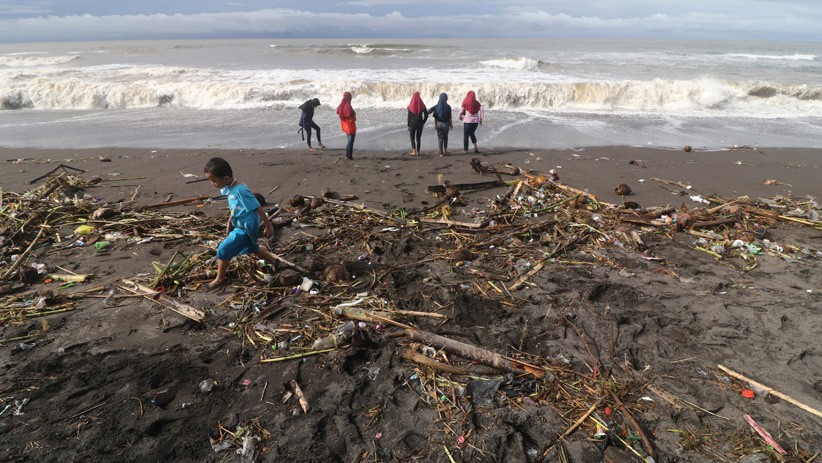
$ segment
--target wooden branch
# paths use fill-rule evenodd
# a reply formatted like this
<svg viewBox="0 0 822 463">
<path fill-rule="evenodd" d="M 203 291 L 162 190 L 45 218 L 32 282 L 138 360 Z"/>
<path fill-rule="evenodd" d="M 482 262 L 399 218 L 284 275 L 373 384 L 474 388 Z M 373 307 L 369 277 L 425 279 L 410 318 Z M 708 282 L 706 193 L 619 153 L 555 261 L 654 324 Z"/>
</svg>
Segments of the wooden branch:
<svg viewBox="0 0 822 463">
<path fill-rule="evenodd" d="M 170 207 L 178 205 L 182 205 L 211 198 L 212 197 L 205 195 L 207 196 L 201 196 L 190 198 L 167 202 L 165 202 L 149 205 L 140 206 L 135 209 L 138 211 L 143 211 L 162 208 L 166 207 Z"/>
<path fill-rule="evenodd" d="M 642 217 L 646 219 L 653 220 L 660 218 L 663 215 L 669 215 L 675 212 L 677 210 L 672 207 L 665 207 L 645 214 L 644 213 Z"/>
<path fill-rule="evenodd" d="M 542 368 L 489 351 L 476 346 L 465 343 L 434 334 L 413 329 L 406 329 L 406 335 L 412 340 L 430 345 L 456 355 L 488 365 L 500 370 L 523 374 L 529 374 L 539 379 L 546 379 L 550 381 L 554 379 L 553 374 Z"/>
<path fill-rule="evenodd" d="M 270 254 L 277 260 L 291 267 L 304 274 L 309 274 L 310 271 L 286 259 L 279 255 L 269 251 L 269 255 Z"/>
<path fill-rule="evenodd" d="M 159 292 L 139 284 L 131 280 L 123 279 L 123 284 L 119 287 L 132 293 L 142 295 L 147 299 L 175 312 L 199 323 L 202 323 L 205 317 L 204 311 L 195 308 L 189 305 L 176 300 L 176 299 L 166 296 Z"/>
<path fill-rule="evenodd" d="M 676 182 L 652 177 L 651 180 L 661 183 L 669 185 L 674 185 L 684 189 L 689 189 L 689 185 L 687 185 L 681 182 Z"/>
<path fill-rule="evenodd" d="M 644 447 L 646 451 L 651 457 L 656 458 L 656 454 L 645 432 L 627 408 L 621 401 L 617 395 L 611 391 L 608 392 L 631 426 L 641 439 Z"/>
<path fill-rule="evenodd" d="M 580 241 L 589 235 L 584 233 L 575 237 L 571 240 L 565 243 L 561 243 L 547 256 L 542 259 L 530 270 L 513 283 L 508 289 L 511 291 L 517 291 L 527 280 L 527 279 L 539 272 L 543 267 L 547 261 L 566 248 Z"/>
<path fill-rule="evenodd" d="M 391 215 L 387 212 L 382 210 L 368 207 L 364 204 L 351 203 L 346 201 L 329 198 L 324 198 L 325 202 L 336 205 L 351 208 L 359 211 L 371 213 L 377 215 L 404 225 L 407 223 L 405 220 Z M 313 198 L 313 196 L 306 196 L 306 198 Z"/>
<path fill-rule="evenodd" d="M 719 225 L 723 225 L 728 224 L 737 223 L 738 219 L 734 217 L 729 218 L 707 221 L 697 222 L 690 228 L 701 228 Z"/>
<path fill-rule="evenodd" d="M 493 181 L 478 182 L 472 183 L 452 184 L 450 185 L 460 191 L 466 191 L 484 189 L 488 189 L 503 186 L 507 186 L 508 182 L 500 182 L 498 179 Z M 427 192 L 432 194 L 434 193 L 441 194 L 445 193 L 447 188 L 449 185 L 433 185 L 427 187 Z"/>
<path fill-rule="evenodd" d="M 502 204 L 510 198 L 514 193 L 518 189 L 522 187 L 523 181 L 521 181 L 516 184 L 511 186 L 504 194 L 495 200 L 495 204 L 499 205 Z"/>
<path fill-rule="evenodd" d="M 25 251 L 19 255 L 17 259 L 4 273 L 0 279 L 5 279 L 11 275 L 28 257 L 32 250 L 43 234 L 44 228 L 41 227 L 33 241 L 29 245 Z"/>
<path fill-rule="evenodd" d="M 772 219 L 778 219 L 781 215 L 776 211 L 764 209 L 758 207 L 750 206 L 744 206 L 743 209 L 746 212 L 750 214 Z"/>
<path fill-rule="evenodd" d="M 511 277 L 507 275 L 497 274 L 489 272 L 472 267 L 467 270 L 472 274 L 478 275 L 490 280 L 496 280 L 505 282 L 510 281 Z"/>
<path fill-rule="evenodd" d="M 420 222 L 424 223 L 441 224 L 451 226 L 462 227 L 476 229 L 482 228 L 486 225 L 485 221 L 479 223 L 467 222 L 455 221 L 448 219 L 439 219 L 421 218 Z"/>
<path fill-rule="evenodd" d="M 796 400 L 789 396 L 774 389 L 757 382 L 718 363 L 717 368 L 718 368 L 727 374 L 742 381 L 746 382 L 753 386 L 790 403 L 822 419 L 822 412 Z"/>
<path fill-rule="evenodd" d="M 626 217 L 624 216 L 619 219 L 623 222 L 649 226 L 659 227 L 667 225 L 663 222 L 658 220 L 653 220 L 635 217 Z"/>
<path fill-rule="evenodd" d="M 406 360 L 414 362 L 418 364 L 438 370 L 443 372 L 460 375 L 468 375 L 472 374 L 470 370 L 466 368 L 449 365 L 435 360 L 409 349 L 401 349 L 398 353 L 400 357 Z"/>
</svg>

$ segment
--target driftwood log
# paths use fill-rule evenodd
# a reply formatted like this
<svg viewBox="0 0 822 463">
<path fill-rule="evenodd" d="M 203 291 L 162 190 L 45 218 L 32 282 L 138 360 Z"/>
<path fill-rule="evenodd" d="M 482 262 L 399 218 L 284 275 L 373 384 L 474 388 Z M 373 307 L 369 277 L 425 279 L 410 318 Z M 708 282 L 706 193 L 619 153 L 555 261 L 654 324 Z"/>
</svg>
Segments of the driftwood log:
<svg viewBox="0 0 822 463">
<path fill-rule="evenodd" d="M 434 334 L 413 329 L 407 329 L 405 335 L 412 340 L 436 347 L 452 354 L 488 365 L 500 370 L 521 374 L 529 374 L 539 379 L 554 380 L 554 375 L 542 368 L 483 349 L 479 347 L 458 341 Z"/>
</svg>

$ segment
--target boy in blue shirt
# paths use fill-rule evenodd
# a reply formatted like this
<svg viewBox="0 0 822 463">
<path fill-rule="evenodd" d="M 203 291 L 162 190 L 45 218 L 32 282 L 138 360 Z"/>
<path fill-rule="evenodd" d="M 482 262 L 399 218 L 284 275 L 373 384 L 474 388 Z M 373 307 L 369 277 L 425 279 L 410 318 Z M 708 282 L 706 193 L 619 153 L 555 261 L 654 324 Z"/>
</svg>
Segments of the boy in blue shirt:
<svg viewBox="0 0 822 463">
<path fill-rule="evenodd" d="M 226 227 L 227 235 L 226 239 L 220 243 L 217 253 L 217 274 L 214 280 L 207 285 L 208 289 L 214 289 L 223 284 L 228 266 L 231 259 L 240 254 L 253 254 L 275 266 L 278 260 L 270 253 L 257 245 L 257 235 L 261 221 L 264 226 L 264 236 L 271 237 L 273 233 L 273 228 L 265 212 L 254 195 L 245 184 L 238 183 L 228 162 L 222 158 L 216 157 L 209 160 L 204 168 L 204 174 L 214 187 L 220 189 L 221 193 L 227 196 L 230 213 L 229 219 Z"/>
</svg>

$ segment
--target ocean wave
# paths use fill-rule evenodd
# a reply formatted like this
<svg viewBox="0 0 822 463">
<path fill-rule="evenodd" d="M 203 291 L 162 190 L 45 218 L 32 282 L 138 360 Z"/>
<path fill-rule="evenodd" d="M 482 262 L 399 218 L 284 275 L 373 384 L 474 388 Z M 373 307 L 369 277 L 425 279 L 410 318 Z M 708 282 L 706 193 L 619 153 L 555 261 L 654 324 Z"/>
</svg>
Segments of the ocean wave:
<svg viewBox="0 0 822 463">
<path fill-rule="evenodd" d="M 771 55 L 755 54 L 734 53 L 730 54 L 724 54 L 725 57 L 737 59 L 756 60 L 776 60 L 799 61 L 813 61 L 816 59 L 816 55 L 808 54 L 801 54 L 797 53 L 788 55 Z"/>
<path fill-rule="evenodd" d="M 399 53 L 409 53 L 415 51 L 413 48 L 408 48 L 392 44 L 348 44 L 347 49 L 352 52 L 359 55 L 367 54 L 382 55 L 393 55 Z"/>
<path fill-rule="evenodd" d="M 374 52 L 374 51 L 375 50 L 367 45 L 350 45 L 350 50 L 356 54 L 368 54 Z"/>
<path fill-rule="evenodd" d="M 35 55 L 34 53 L 26 54 L 19 53 L 17 54 L 0 56 L 0 66 L 13 67 L 27 67 L 50 66 L 68 63 L 81 58 L 77 55 L 53 56 L 45 56 Z"/>
<path fill-rule="evenodd" d="M 481 61 L 479 63 L 487 66 L 504 69 L 525 70 L 534 70 L 540 67 L 541 61 L 525 57 L 519 57 L 517 58 L 509 58 Z"/>
<path fill-rule="evenodd" d="M 92 109 L 115 109 L 165 107 L 204 109 L 284 107 L 296 107 L 308 98 L 317 97 L 324 101 L 335 101 L 345 91 L 353 91 L 357 108 L 403 108 L 413 92 L 420 91 L 425 101 L 433 105 L 441 91 L 447 92 L 456 106 L 468 90 L 476 90 L 479 99 L 487 108 L 518 111 L 553 111 L 624 112 L 674 114 L 719 114 L 762 115 L 766 117 L 796 117 L 822 114 L 822 85 L 787 85 L 758 81 L 731 81 L 711 79 L 677 80 L 662 79 L 605 81 L 518 81 L 510 77 L 513 71 L 500 71 L 483 74 L 478 82 L 465 82 L 461 72 L 431 74 L 431 70 L 419 69 L 413 74 L 399 76 L 392 70 L 348 70 L 348 80 L 340 80 L 337 72 L 317 70 L 240 70 L 232 71 L 156 66 L 123 68 L 119 64 L 71 70 L 38 69 L 0 72 L 0 107 L 7 110 Z"/>
</svg>

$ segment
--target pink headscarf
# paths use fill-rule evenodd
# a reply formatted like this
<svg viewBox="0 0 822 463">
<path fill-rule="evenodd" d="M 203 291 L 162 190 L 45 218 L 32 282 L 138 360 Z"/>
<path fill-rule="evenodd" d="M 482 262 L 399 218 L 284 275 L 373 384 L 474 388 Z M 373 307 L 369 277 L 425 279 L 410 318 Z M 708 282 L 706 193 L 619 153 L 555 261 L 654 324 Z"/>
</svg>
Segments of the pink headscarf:
<svg viewBox="0 0 822 463">
<path fill-rule="evenodd" d="M 352 96 L 350 92 L 345 92 L 343 96 L 342 100 L 337 109 L 337 114 L 342 118 L 346 118 L 355 116 L 355 112 L 351 105 L 351 100 Z"/>
<path fill-rule="evenodd" d="M 476 98 L 475 92 L 473 90 L 468 92 L 465 98 L 462 103 L 462 108 L 466 110 L 468 113 L 475 114 L 479 112 L 481 105 Z"/>
<path fill-rule="evenodd" d="M 420 92 L 414 92 L 411 101 L 407 107 L 408 109 L 413 115 L 418 116 L 422 113 L 421 112 L 426 110 L 426 107 L 421 98 Z"/>
</svg>

